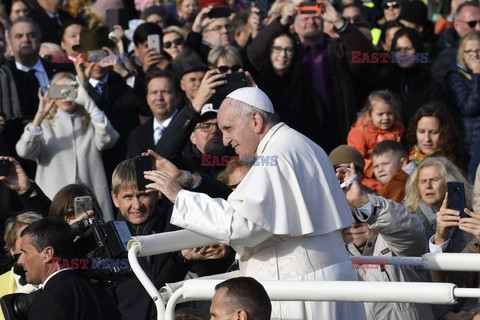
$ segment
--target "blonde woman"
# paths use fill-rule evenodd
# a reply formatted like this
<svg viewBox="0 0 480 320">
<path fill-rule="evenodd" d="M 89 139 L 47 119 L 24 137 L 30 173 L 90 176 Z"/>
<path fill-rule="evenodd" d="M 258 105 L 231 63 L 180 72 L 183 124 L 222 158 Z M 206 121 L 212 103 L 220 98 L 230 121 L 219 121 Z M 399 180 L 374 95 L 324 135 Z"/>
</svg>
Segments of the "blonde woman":
<svg viewBox="0 0 480 320">
<path fill-rule="evenodd" d="M 473 189 L 458 167 L 445 157 L 427 157 L 417 168 L 412 174 L 408 180 L 406 186 L 404 205 L 406 209 L 419 217 L 424 224 L 427 241 L 435 234 L 437 227 L 437 215 L 442 213 L 442 205 L 447 193 L 447 182 L 452 181 L 459 181 L 464 183 L 467 208 L 472 209 L 472 199 Z M 460 252 L 465 246 L 471 238 L 471 235 L 464 232 L 456 232 L 452 234 L 453 252 Z"/>
<path fill-rule="evenodd" d="M 17 153 L 23 158 L 37 161 L 36 182 L 49 198 L 53 198 L 58 191 L 67 184 L 82 183 L 88 186 L 93 191 L 97 198 L 106 220 L 113 219 L 113 213 L 107 180 L 101 157 L 101 151 L 111 148 L 115 143 L 119 136 L 104 114 L 89 97 L 82 86 L 78 86 L 78 95 L 75 101 L 63 99 L 52 100 L 48 98 L 48 92 L 43 96 L 39 93 L 39 107 L 32 123 L 28 124 L 16 146 Z M 75 80 L 75 76 L 70 73 L 58 73 L 53 78 L 50 84 L 68 84 Z"/>
</svg>

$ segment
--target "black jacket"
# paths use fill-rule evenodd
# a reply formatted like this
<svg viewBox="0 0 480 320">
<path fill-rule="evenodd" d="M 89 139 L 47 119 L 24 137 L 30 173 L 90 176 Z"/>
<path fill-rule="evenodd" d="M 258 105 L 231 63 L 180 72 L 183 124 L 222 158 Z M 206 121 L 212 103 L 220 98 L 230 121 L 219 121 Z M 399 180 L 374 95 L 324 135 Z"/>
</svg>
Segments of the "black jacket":
<svg viewBox="0 0 480 320">
<path fill-rule="evenodd" d="M 28 319 L 43 320 L 63 320 L 67 319 L 76 320 L 82 320 L 86 319 L 97 320 L 117 320 L 121 318 L 120 314 L 111 296 L 102 289 L 97 287 L 89 281 L 76 275 L 75 271 L 67 270 L 59 273 L 50 278 L 43 289 L 39 291 L 37 296 L 30 308 L 28 314 Z"/>
<path fill-rule="evenodd" d="M 107 177 L 111 177 L 114 170 L 117 165 L 126 158 L 127 147 L 127 143 L 130 132 L 140 125 L 139 118 L 138 101 L 131 88 L 128 86 L 123 78 L 115 72 L 111 71 L 108 74 L 108 79 L 103 89 L 103 97 L 99 95 L 96 89 L 87 82 L 86 89 L 90 97 L 94 100 L 97 105 L 105 114 L 113 126 L 120 136 L 114 147 L 102 153 L 103 161 Z"/>
</svg>

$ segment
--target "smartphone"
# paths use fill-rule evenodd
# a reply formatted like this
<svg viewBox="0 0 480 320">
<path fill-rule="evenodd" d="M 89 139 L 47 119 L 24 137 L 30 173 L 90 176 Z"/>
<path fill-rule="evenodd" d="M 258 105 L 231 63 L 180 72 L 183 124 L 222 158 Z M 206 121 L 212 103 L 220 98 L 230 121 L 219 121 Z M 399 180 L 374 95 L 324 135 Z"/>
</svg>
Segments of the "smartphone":
<svg viewBox="0 0 480 320">
<path fill-rule="evenodd" d="M 144 171 L 151 171 L 152 169 L 152 165 L 151 158 L 149 157 L 138 156 L 134 159 L 135 173 L 136 171 L 137 188 L 139 191 L 142 190 L 146 190 L 146 185 L 150 183 L 151 183 L 151 181 L 144 178 Z"/>
<path fill-rule="evenodd" d="M 161 52 L 161 47 L 160 38 L 158 34 L 151 34 L 147 36 L 148 48 L 152 48 L 153 49 L 159 53 Z"/>
<path fill-rule="evenodd" d="M 129 22 L 130 18 L 129 16 L 129 12 L 127 8 L 121 8 L 119 9 L 110 9 L 106 10 L 106 16 L 107 24 L 109 28 L 110 31 L 113 31 L 115 25 L 119 25 L 125 30 L 129 29 Z"/>
<path fill-rule="evenodd" d="M 447 182 L 448 200 L 448 208 L 459 211 L 461 218 L 467 217 L 464 211 L 466 207 L 464 184 L 461 182 L 452 181 L 454 182 Z"/>
<path fill-rule="evenodd" d="M 324 10 L 324 5 L 322 3 L 314 2 L 300 2 L 298 5 L 298 9 L 297 14 L 313 14 L 320 15 L 325 9 Z"/>
<path fill-rule="evenodd" d="M 48 97 L 51 99 L 73 99 L 77 98 L 77 86 L 72 84 L 59 84 L 57 85 L 53 84 L 55 85 L 50 85 L 48 91 Z"/>
<path fill-rule="evenodd" d="M 8 177 L 10 173 L 10 171 L 11 163 L 7 160 L 0 160 L 0 176 L 3 176 Z"/>
<path fill-rule="evenodd" d="M 238 72 L 234 73 L 226 73 L 225 76 L 226 84 L 215 88 L 215 92 L 212 97 L 211 101 L 213 105 L 213 108 L 218 110 L 221 104 L 228 94 L 232 92 L 237 89 L 247 86 L 247 80 L 243 72 Z"/>
<path fill-rule="evenodd" d="M 74 201 L 75 213 L 75 217 L 77 218 L 89 210 L 92 210 L 93 208 L 92 198 L 89 196 L 81 196 L 79 197 L 75 197 Z"/>
<path fill-rule="evenodd" d="M 226 6 L 221 6 L 223 7 L 219 7 L 211 8 L 208 14 L 208 17 L 211 18 L 216 18 L 229 17 L 231 14 L 231 10 L 230 8 Z"/>
</svg>

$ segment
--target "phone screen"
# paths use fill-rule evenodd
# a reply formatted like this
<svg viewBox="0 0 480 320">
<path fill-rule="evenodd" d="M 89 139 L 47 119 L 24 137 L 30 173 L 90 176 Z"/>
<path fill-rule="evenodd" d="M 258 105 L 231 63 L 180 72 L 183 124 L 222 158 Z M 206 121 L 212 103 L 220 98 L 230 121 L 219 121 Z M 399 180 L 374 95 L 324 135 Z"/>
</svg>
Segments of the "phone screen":
<svg viewBox="0 0 480 320">
<path fill-rule="evenodd" d="M 74 199 L 75 211 L 75 216 L 76 218 L 90 210 L 94 209 L 93 208 L 92 198 L 89 196 L 80 196 L 82 197 L 77 197 Z"/>
</svg>

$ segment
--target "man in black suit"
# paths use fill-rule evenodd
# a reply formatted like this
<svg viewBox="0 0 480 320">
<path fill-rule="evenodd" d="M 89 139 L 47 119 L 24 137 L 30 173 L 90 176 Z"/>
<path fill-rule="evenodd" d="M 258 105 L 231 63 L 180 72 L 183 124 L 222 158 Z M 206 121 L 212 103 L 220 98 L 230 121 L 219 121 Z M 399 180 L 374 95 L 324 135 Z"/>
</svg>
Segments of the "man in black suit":
<svg viewBox="0 0 480 320">
<path fill-rule="evenodd" d="M 48 90 L 49 79 L 58 72 L 63 71 L 61 64 L 53 64 L 44 60 L 39 56 L 41 32 L 39 26 L 32 20 L 28 18 L 22 17 L 13 22 L 9 30 L 9 37 L 14 59 L 10 64 L 12 67 L 30 74 L 32 81 L 37 85 L 31 89 L 36 95 L 39 85 L 44 93 Z M 36 102 L 38 103 L 38 98 Z"/>
<path fill-rule="evenodd" d="M 51 42 L 55 43 L 60 44 L 60 36 L 58 31 L 64 22 L 72 17 L 66 12 L 61 9 L 62 1 L 58 0 L 35 0 L 37 1 L 32 1 L 33 7 L 29 15 L 34 21 L 36 21 L 41 28 L 42 32 L 41 42 Z"/>
<path fill-rule="evenodd" d="M 144 124 L 132 131 L 128 139 L 127 154 L 127 158 L 132 158 L 149 149 L 155 150 L 163 133 L 178 112 L 178 108 L 181 104 L 182 96 L 179 81 L 175 75 L 167 71 L 152 68 L 146 76 L 147 99 L 147 103 L 153 115 L 153 117 Z"/>
<path fill-rule="evenodd" d="M 20 248 L 21 254 L 17 263 L 24 268 L 27 282 L 33 284 L 41 285 L 41 289 L 30 308 L 28 314 L 28 319 L 47 319 L 51 320 L 58 319 L 70 319 L 74 320 L 93 319 L 103 320 L 108 319 L 117 320 L 121 318 L 117 308 L 111 296 L 106 292 L 87 280 L 78 276 L 74 270 L 63 267 L 65 259 L 69 259 L 73 245 L 73 239 L 70 226 L 63 220 L 45 218 L 29 225 L 21 232 Z"/>
</svg>

